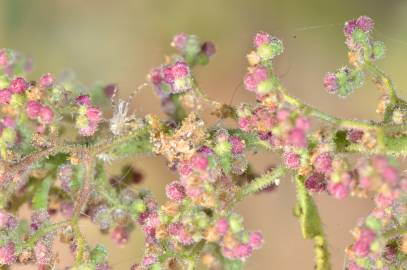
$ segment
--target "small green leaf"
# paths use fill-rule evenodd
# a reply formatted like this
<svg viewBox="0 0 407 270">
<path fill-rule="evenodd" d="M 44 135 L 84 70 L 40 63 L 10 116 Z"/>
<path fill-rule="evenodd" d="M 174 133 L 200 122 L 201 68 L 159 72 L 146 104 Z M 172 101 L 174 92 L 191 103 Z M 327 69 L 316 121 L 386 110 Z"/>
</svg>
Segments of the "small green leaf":
<svg viewBox="0 0 407 270">
<path fill-rule="evenodd" d="M 47 176 L 41 183 L 38 187 L 34 195 L 32 200 L 33 208 L 34 210 L 47 209 L 48 207 L 48 199 L 49 191 L 51 187 L 53 180 L 52 176 Z"/>
</svg>

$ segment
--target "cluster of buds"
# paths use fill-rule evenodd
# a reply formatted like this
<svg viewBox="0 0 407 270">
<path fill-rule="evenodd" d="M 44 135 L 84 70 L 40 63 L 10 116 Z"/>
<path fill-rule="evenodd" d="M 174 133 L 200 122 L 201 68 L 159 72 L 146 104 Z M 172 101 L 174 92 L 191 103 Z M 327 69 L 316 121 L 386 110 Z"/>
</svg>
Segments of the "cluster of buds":
<svg viewBox="0 0 407 270">
<path fill-rule="evenodd" d="M 32 214 L 29 226 L 24 223 L 19 221 L 14 217 L 2 211 L 0 213 L 0 234 L 1 238 L 0 251 L 0 265 L 10 265 L 17 262 L 25 264 L 30 263 L 34 263 L 45 266 L 50 264 L 55 259 L 52 253 L 52 247 L 54 240 L 54 233 L 51 232 L 41 237 L 31 249 L 24 248 L 25 244 L 25 239 L 30 237 L 43 227 L 49 225 L 49 216 L 46 210 L 38 210 Z"/>
<path fill-rule="evenodd" d="M 151 81 L 155 88 L 156 92 L 159 96 L 163 98 L 169 95 L 174 94 L 182 93 L 192 89 L 193 85 L 193 80 L 189 66 L 186 62 L 182 61 L 177 61 L 173 64 L 165 65 L 158 68 L 152 70 L 149 76 Z"/>
<path fill-rule="evenodd" d="M 188 63 L 192 65 L 196 64 L 205 65 L 208 63 L 210 58 L 215 54 L 216 50 L 215 46 L 211 41 L 201 42 L 198 36 L 192 35 L 188 35 L 184 33 L 179 34 L 175 35 L 171 44 L 175 48 L 180 52 L 183 57 Z"/>
<path fill-rule="evenodd" d="M 272 59 L 279 55 L 283 53 L 284 47 L 282 41 L 276 37 L 272 36 L 265 32 L 260 32 L 256 34 L 253 42 L 255 49 L 254 54 L 249 55 L 249 64 L 255 64 L 250 61 L 252 59 L 256 59 L 255 63 L 256 62 L 261 62 L 265 64 L 269 64 Z"/>
<path fill-rule="evenodd" d="M 384 58 L 386 49 L 383 42 L 379 41 L 374 41 L 371 37 L 371 33 L 374 28 L 374 21 L 370 18 L 366 16 L 362 16 L 357 19 L 351 20 L 345 23 L 345 26 L 343 30 L 346 38 L 346 43 L 351 52 L 352 56 L 356 61 L 357 64 L 362 64 L 366 61 L 375 61 Z"/>
<path fill-rule="evenodd" d="M 358 225 L 353 231 L 355 243 L 347 249 L 347 253 L 350 270 L 369 269 L 394 269 L 389 267 L 398 267 L 402 268 L 403 262 L 398 259 L 406 256 L 406 251 L 403 247 L 405 240 L 402 236 L 390 234 L 394 229 L 404 225 L 407 211 L 405 206 L 407 201 L 407 181 L 395 167 L 391 165 L 387 159 L 383 157 L 376 157 L 371 160 L 364 160 L 360 161 L 357 167 L 359 179 L 354 193 L 363 194 L 374 192 L 375 196 L 375 207 L 371 213 L 367 218 L 361 220 Z"/>
<path fill-rule="evenodd" d="M 325 75 L 324 81 L 324 85 L 327 91 L 337 95 L 340 97 L 345 97 L 351 94 L 355 89 L 359 88 L 363 85 L 364 79 L 363 71 L 366 69 L 365 64 L 384 58 L 385 54 L 385 47 L 383 42 L 379 41 L 374 41 L 371 36 L 374 27 L 374 23 L 372 19 L 366 16 L 362 16 L 356 19 L 346 22 L 343 30 L 346 38 L 346 43 L 349 49 L 349 62 L 354 67 L 344 67 L 333 73 L 330 72 Z"/>
<path fill-rule="evenodd" d="M 340 97 L 345 97 L 351 94 L 354 90 L 363 86 L 364 82 L 364 76 L 363 72 L 359 69 L 353 69 L 349 67 L 343 67 L 338 70 L 334 73 L 330 73 L 330 72 L 325 75 L 324 81 L 324 85 L 327 91 L 330 93 L 338 95 Z"/>
<path fill-rule="evenodd" d="M 92 136 L 96 132 L 98 125 L 102 119 L 101 118 L 102 114 L 101 110 L 91 105 L 91 101 L 89 95 L 82 95 L 75 98 L 78 105 L 77 115 L 76 122 L 76 126 L 79 130 L 79 133 L 83 136 Z"/>
<path fill-rule="evenodd" d="M 261 32 L 256 35 L 254 39 L 255 51 L 252 51 L 248 56 L 248 60 L 250 65 L 248 74 L 244 78 L 244 84 L 247 90 L 255 92 L 257 96 L 264 96 L 268 94 L 276 88 L 276 79 L 271 71 L 271 65 L 272 59 L 281 54 L 284 48 L 281 40 L 268 34 L 269 33 Z"/>
</svg>

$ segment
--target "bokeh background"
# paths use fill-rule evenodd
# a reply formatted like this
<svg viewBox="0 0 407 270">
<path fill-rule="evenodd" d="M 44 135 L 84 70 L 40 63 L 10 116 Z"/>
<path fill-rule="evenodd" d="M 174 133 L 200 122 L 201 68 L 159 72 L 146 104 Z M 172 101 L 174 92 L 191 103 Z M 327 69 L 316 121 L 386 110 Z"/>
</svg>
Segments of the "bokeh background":
<svg viewBox="0 0 407 270">
<path fill-rule="evenodd" d="M 346 50 L 341 29 L 344 21 L 362 15 L 368 15 L 375 19 L 377 25 L 376 38 L 385 41 L 388 48 L 388 56 L 381 64 L 384 70 L 391 75 L 401 95 L 406 97 L 407 75 L 407 1 L 399 0 L 249 0 L 208 0 L 204 1 L 178 0 L 0 0 L 0 47 L 14 48 L 31 56 L 35 64 L 33 79 L 46 72 L 58 73 L 66 68 L 75 70 L 78 80 L 87 85 L 100 81 L 118 83 L 123 97 L 144 82 L 148 71 L 162 62 L 164 55 L 172 52 L 169 44 L 173 35 L 179 32 L 194 33 L 217 44 L 218 53 L 208 67 L 198 69 L 196 73 L 201 86 L 211 99 L 236 104 L 240 102 L 253 100 L 253 96 L 239 86 L 246 69 L 245 55 L 250 51 L 252 35 L 260 30 L 269 31 L 284 39 L 286 48 L 285 54 L 277 60 L 276 69 L 290 92 L 322 110 L 341 117 L 376 119 L 375 106 L 379 94 L 370 83 L 346 100 L 340 100 L 323 91 L 322 80 L 324 73 L 346 64 Z M 313 269 L 312 242 L 302 240 L 297 220 L 292 216 L 295 194 L 291 179 L 284 179 L 276 192 L 252 197 L 239 205 L 239 211 L 244 215 L 247 228 L 263 230 L 266 240 L 265 247 L 256 252 L 248 262 L 246 269 L 254 270 L 275 269 L 283 270 L 300 269 Z M 367 214 L 372 205 L 369 200 L 351 199 L 338 201 L 320 194 L 316 198 L 325 224 L 332 254 L 334 269 L 342 269 L 345 246 L 352 242 L 349 232 L 359 217 Z M 100 235 L 90 223 L 85 222 L 80 225 L 86 232 L 90 243 L 102 242 L 108 246 L 113 269 L 126 269 L 141 256 L 143 249 L 143 236 L 137 231 L 132 234 L 130 244 L 122 248 L 112 245 L 108 236 Z M 152 156 L 130 161 L 146 175 L 142 186 L 150 187 L 160 201 L 164 200 L 164 185 L 176 177 L 167 170 L 164 160 Z M 133 109 L 140 114 L 159 112 L 159 103 L 150 89 L 144 89 L 133 102 Z M 270 155 L 260 154 L 251 158 L 257 163 L 256 168 L 260 171 L 272 163 L 273 159 Z M 58 246 L 61 266 L 69 265 L 72 260 L 65 247 Z M 119 166 L 110 169 L 119 171 Z M 23 269 L 36 269 L 30 266 Z"/>
</svg>

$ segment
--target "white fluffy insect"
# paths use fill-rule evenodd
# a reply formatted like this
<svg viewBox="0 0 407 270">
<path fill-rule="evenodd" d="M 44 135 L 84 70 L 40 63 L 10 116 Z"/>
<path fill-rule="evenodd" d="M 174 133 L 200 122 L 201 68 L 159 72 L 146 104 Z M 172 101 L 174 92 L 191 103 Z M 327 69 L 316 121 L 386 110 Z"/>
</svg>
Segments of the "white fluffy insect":
<svg viewBox="0 0 407 270">
<path fill-rule="evenodd" d="M 131 117 L 128 117 L 128 111 L 129 103 L 123 100 L 119 100 L 117 105 L 115 108 L 113 116 L 110 120 L 110 129 L 112 133 L 116 136 L 122 134 L 125 128 L 127 122 L 129 121 Z"/>
</svg>

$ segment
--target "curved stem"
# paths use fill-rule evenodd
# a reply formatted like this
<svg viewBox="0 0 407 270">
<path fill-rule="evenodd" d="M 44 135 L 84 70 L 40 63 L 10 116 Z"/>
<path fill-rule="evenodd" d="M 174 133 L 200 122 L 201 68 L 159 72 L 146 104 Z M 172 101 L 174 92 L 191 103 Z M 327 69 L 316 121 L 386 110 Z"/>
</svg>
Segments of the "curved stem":
<svg viewBox="0 0 407 270">
<path fill-rule="evenodd" d="M 315 270 L 331 270 L 330 255 L 328 249 L 328 244 L 324 233 L 321 219 L 319 215 L 317 207 L 313 199 L 309 193 L 305 186 L 303 177 L 297 175 L 295 179 L 297 194 L 297 208 L 296 214 L 299 219 L 304 239 L 314 239 L 315 263 Z"/>
</svg>

